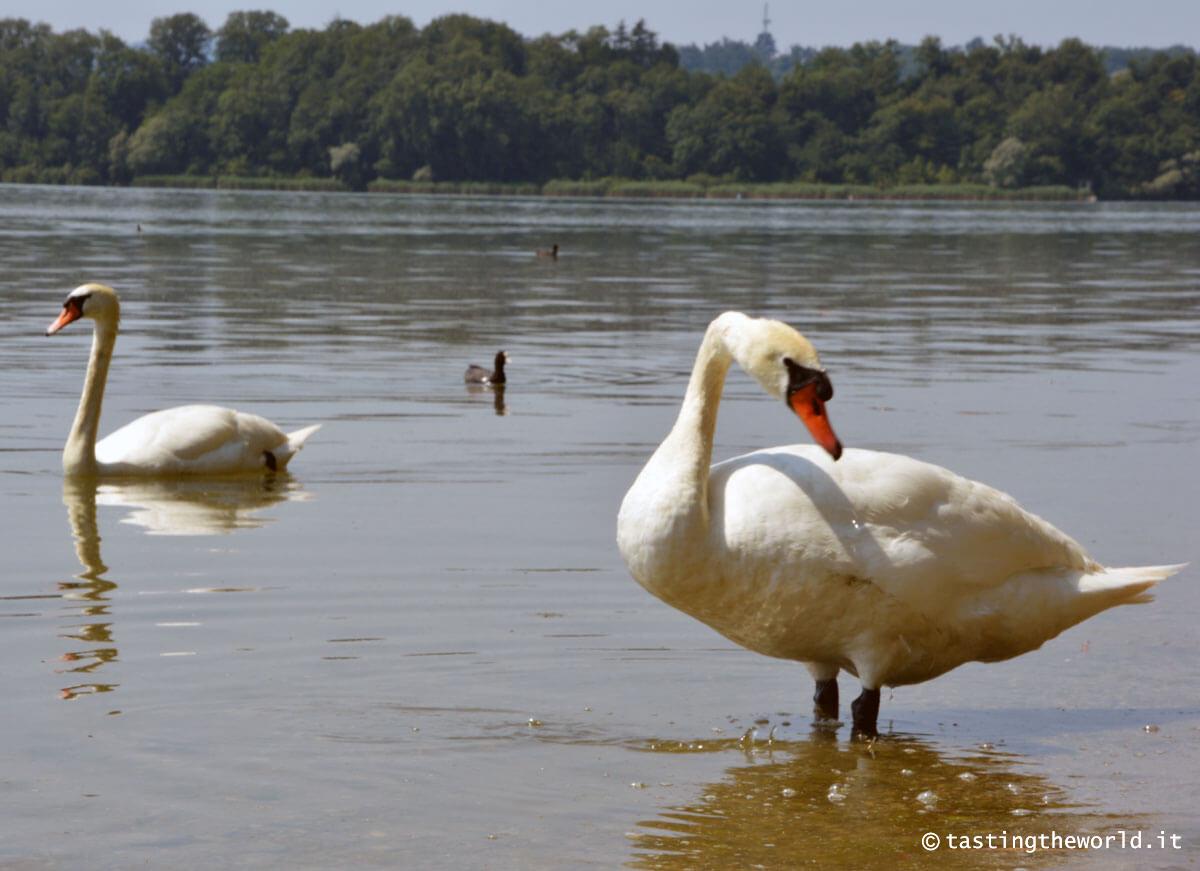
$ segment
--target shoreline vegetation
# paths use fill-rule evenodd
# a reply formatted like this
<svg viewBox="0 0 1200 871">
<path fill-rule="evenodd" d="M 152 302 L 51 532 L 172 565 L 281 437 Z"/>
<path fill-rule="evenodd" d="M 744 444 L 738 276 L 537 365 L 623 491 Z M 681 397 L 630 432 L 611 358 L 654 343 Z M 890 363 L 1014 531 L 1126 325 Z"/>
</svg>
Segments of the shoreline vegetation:
<svg viewBox="0 0 1200 871">
<path fill-rule="evenodd" d="M 608 178 L 596 180 L 552 180 L 543 184 L 533 182 L 423 181 L 376 179 L 366 186 L 367 193 L 421 195 L 646 199 L 884 201 L 1014 201 L 1037 202 L 1094 202 L 1098 199 L 1091 191 L 1060 185 L 1047 185 L 1007 189 L 981 184 L 912 184 L 881 187 L 866 185 L 787 182 L 741 183 L 717 180 L 657 181 Z M 338 179 L 322 178 L 253 177 L 172 175 L 135 177 L 130 183 L 131 187 L 152 188 L 328 192 L 354 192 Z"/>
<path fill-rule="evenodd" d="M 778 53 L 766 32 L 750 56 L 713 74 L 688 67 L 678 49 L 641 22 L 528 37 L 501 23 L 465 15 L 444 15 L 421 27 L 401 15 L 362 25 L 335 17 L 323 30 L 295 29 L 277 12 L 232 12 L 217 31 L 191 12 L 153 19 L 146 43 L 129 45 L 106 30 L 58 32 L 23 19 L 0 18 L 0 182 L 447 194 L 736 199 L 1200 200 L 1200 55 L 1185 45 L 1166 50 L 1102 49 L 1071 38 L 1044 49 L 1013 36 L 948 48 L 934 35 L 911 47 L 890 41 Z M 732 59 L 733 42 L 701 51 L 707 60 Z"/>
</svg>

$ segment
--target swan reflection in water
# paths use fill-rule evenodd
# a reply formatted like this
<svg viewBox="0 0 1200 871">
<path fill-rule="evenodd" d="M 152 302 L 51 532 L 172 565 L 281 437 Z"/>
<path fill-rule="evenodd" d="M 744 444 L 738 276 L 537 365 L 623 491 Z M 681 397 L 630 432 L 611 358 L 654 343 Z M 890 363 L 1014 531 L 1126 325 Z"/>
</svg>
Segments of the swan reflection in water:
<svg viewBox="0 0 1200 871">
<path fill-rule="evenodd" d="M 67 509 L 77 556 L 84 570 L 71 581 L 59 582 L 57 586 L 64 601 L 76 604 L 82 622 L 66 625 L 60 637 L 73 640 L 86 647 L 65 652 L 59 657 L 64 666 L 56 671 L 61 674 L 90 676 L 104 665 L 117 659 L 117 649 L 113 642 L 109 593 L 117 588 L 117 584 L 105 578 L 108 568 L 101 559 L 99 535 L 96 516 L 96 484 L 68 481 L 64 484 L 63 499 Z M 118 686 L 112 683 L 85 682 L 62 688 L 58 695 L 65 700 L 73 700 L 81 695 L 110 692 Z"/>
<path fill-rule="evenodd" d="M 465 385 L 467 393 L 473 396 L 483 396 L 491 394 L 494 413 L 498 416 L 504 416 L 508 414 L 505 398 L 506 385 L 502 383 L 498 384 L 489 384 L 469 383 Z"/>
<path fill-rule="evenodd" d="M 1031 854 L 1009 841 L 1009 849 L 949 850 L 946 835 L 1031 835 L 1043 833 L 1103 834 L 1142 823 L 1089 812 L 1072 801 L 1065 790 L 1033 771 L 1025 758 L 990 747 L 946 750 L 918 737 L 892 737 L 872 744 L 838 742 L 835 734 L 815 729 L 810 739 L 767 742 L 744 739 L 645 742 L 636 749 L 657 753 L 738 753 L 743 762 L 727 769 L 721 781 L 702 786 L 697 797 L 662 809 L 655 819 L 641 821 L 629 836 L 634 852 L 627 865 L 647 869 L 842 867 L 924 868 L 930 860 L 920 838 L 929 831 L 941 837 L 939 867 L 990 868 L 1053 863 L 1053 852 Z"/>
<path fill-rule="evenodd" d="M 67 701 L 83 695 L 112 692 L 119 684 L 94 680 L 103 667 L 118 660 L 118 649 L 114 639 L 110 597 L 118 583 L 106 577 L 109 569 L 102 559 L 96 506 L 113 506 L 129 509 L 121 521 L 139 527 L 151 535 L 215 535 L 261 526 L 273 520 L 259 512 L 279 502 L 310 499 L 287 474 L 246 479 L 200 479 L 105 481 L 68 479 L 64 482 L 63 495 L 78 560 L 84 569 L 71 580 L 57 583 L 71 618 L 59 636 L 77 643 L 78 647 L 61 654 L 58 673 L 89 678 L 61 689 L 59 695 Z"/>
<path fill-rule="evenodd" d="M 104 482 L 95 487 L 96 505 L 122 507 L 130 510 L 119 522 L 142 527 L 147 534 L 185 536 L 225 534 L 241 529 L 257 528 L 274 520 L 258 512 L 282 501 L 307 501 L 310 497 L 289 474 L 279 474 L 260 477 L 220 479 L 188 478 L 157 480 L 133 480 L 121 483 Z"/>
</svg>

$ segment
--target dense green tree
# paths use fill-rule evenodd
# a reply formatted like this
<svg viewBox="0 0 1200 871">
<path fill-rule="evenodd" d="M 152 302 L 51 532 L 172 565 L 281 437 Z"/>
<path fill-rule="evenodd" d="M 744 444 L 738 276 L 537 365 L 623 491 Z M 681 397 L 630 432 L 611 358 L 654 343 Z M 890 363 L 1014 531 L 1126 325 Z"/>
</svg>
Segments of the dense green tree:
<svg viewBox="0 0 1200 871">
<path fill-rule="evenodd" d="M 757 181 L 775 180 L 780 177 L 784 167 L 784 149 L 775 105 L 777 94 L 770 74 L 762 66 L 748 66 L 731 78 L 718 81 L 698 103 L 676 107 L 668 120 L 667 134 L 672 146 L 675 166 L 683 176 L 698 173 Z"/>
<path fill-rule="evenodd" d="M 523 74 L 526 66 L 526 48 L 519 35 L 507 27 L 456 14 L 434 20 L 423 32 L 409 57 L 373 101 L 377 113 L 372 130 L 384 168 L 404 178 L 428 164 L 439 179 L 481 179 L 510 180 L 529 177 L 536 172 L 536 136 Z"/>
<path fill-rule="evenodd" d="M 47 176 L 57 181 L 109 182 L 109 143 L 114 136 L 141 123 L 148 104 L 167 95 L 161 67 L 151 55 L 131 49 L 105 30 L 95 36 L 79 29 L 56 35 L 48 27 L 17 19 L 0 20 L 0 171 L 9 174 L 19 166 L 28 177 Z"/>
<path fill-rule="evenodd" d="M 819 53 L 809 65 L 796 68 L 780 85 L 780 98 L 787 112 L 795 117 L 813 111 L 833 122 L 844 134 L 855 134 L 864 129 L 875 111 L 900 89 L 900 69 L 894 44 L 869 43 L 848 49 L 828 48 Z"/>
<path fill-rule="evenodd" d="M 168 84 L 164 69 L 148 53 L 130 48 L 119 39 L 106 31 L 101 31 L 86 90 L 89 101 L 97 101 L 122 127 L 135 128 L 140 123 L 148 107 L 168 97 Z"/>
<path fill-rule="evenodd" d="M 205 65 L 208 59 L 207 53 L 212 34 L 207 25 L 193 13 L 180 13 L 169 17 L 155 18 L 151 24 L 147 45 L 161 63 L 173 90 L 178 90 L 187 77 Z"/>
<path fill-rule="evenodd" d="M 254 63 L 258 61 L 265 46 L 281 37 L 288 31 L 289 23 L 287 19 L 273 12 L 265 11 L 240 11 L 230 13 L 222 27 L 217 31 L 215 56 L 218 61 L 238 61 L 246 63 Z"/>
<path fill-rule="evenodd" d="M 133 174 L 152 174 L 209 173 L 213 171 L 215 158 L 211 133 L 220 98 L 230 85 L 236 67 L 218 64 L 206 67 L 189 78 L 182 92 L 174 97 L 156 112 L 147 114 L 147 118 L 128 138 L 124 150 L 127 169 Z M 115 158 L 120 156 L 120 143 L 112 143 L 119 148 Z"/>
<path fill-rule="evenodd" d="M 984 164 L 983 171 L 984 179 L 990 184 L 1004 188 L 1015 188 L 1024 183 L 1025 171 L 1028 160 L 1028 147 L 1016 137 L 1008 137 L 997 146 Z"/>
<path fill-rule="evenodd" d="M 329 148 L 329 160 L 332 173 L 353 189 L 361 189 L 364 184 L 364 173 L 361 160 L 362 156 L 360 147 L 356 143 L 350 142 Z"/>
</svg>

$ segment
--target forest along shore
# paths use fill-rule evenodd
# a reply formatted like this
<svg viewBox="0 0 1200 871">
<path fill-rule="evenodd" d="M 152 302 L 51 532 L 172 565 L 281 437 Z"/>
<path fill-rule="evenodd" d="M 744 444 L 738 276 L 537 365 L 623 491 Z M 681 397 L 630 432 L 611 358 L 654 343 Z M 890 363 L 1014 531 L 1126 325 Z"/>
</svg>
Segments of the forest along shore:
<svg viewBox="0 0 1200 871">
<path fill-rule="evenodd" d="M 86 185 L 148 185 L 446 193 L 528 193 L 579 196 L 955 199 L 1200 199 L 1200 60 L 1191 48 L 1131 56 L 1127 66 L 1110 72 L 1106 51 L 1069 38 L 1053 48 L 1027 45 L 1015 37 L 948 48 L 932 36 L 916 47 L 872 42 L 802 54 L 788 70 L 752 63 L 728 75 L 686 68 L 680 51 L 643 24 L 527 38 L 501 23 L 456 14 L 439 17 L 422 28 L 397 15 L 367 26 L 337 18 L 323 30 L 295 30 L 276 12 L 235 12 L 215 31 L 191 12 L 153 19 L 145 45 L 128 45 L 108 31 L 60 33 L 22 19 L 0 19 L 0 182 Z"/>
</svg>

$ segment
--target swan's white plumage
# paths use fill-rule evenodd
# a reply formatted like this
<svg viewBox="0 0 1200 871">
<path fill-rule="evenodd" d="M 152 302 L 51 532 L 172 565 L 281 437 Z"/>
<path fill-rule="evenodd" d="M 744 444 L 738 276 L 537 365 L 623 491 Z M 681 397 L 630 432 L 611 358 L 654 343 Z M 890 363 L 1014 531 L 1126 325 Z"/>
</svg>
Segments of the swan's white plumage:
<svg viewBox="0 0 1200 871">
<path fill-rule="evenodd" d="M 1077 542 L 995 489 L 910 457 L 865 450 L 846 450 L 836 462 L 822 449 L 805 445 L 766 449 L 709 466 L 716 406 L 729 362 L 744 359 L 747 334 L 783 347 L 756 350 L 751 360 L 756 378 L 768 388 L 774 384 L 763 360 L 789 356 L 808 365 L 820 365 L 809 345 L 789 339 L 790 328 L 764 330 L 758 321 L 726 314 L 709 327 L 678 422 L 627 493 L 618 518 L 618 545 L 634 577 L 649 591 L 744 646 L 764 654 L 807 662 L 815 675 L 829 677 L 846 668 L 871 688 L 924 681 L 971 660 L 994 661 L 1032 650 L 1070 626 L 1113 605 L 1147 600 L 1147 590 L 1180 566 L 1105 569 L 1092 560 Z"/>
<path fill-rule="evenodd" d="M 223 475 L 269 470 L 282 471 L 319 424 L 286 434 L 266 418 L 213 405 L 185 405 L 147 414 L 129 423 L 97 442 L 96 438 L 107 372 L 118 330 L 119 304 L 115 292 L 107 286 L 87 283 L 69 294 L 61 316 L 46 332 L 52 335 L 77 318 L 89 318 L 95 322 L 92 353 L 77 415 L 64 450 L 64 471 L 69 475 L 142 476 Z"/>
<path fill-rule="evenodd" d="M 96 443 L 95 456 L 100 472 L 107 475 L 139 474 L 139 470 L 153 469 L 158 474 L 219 474 L 260 470 L 267 467 L 265 452 L 270 452 L 278 469 L 283 468 L 317 426 L 288 435 L 270 421 L 260 416 L 214 405 L 186 405 L 150 413 L 134 420 Z"/>
</svg>

